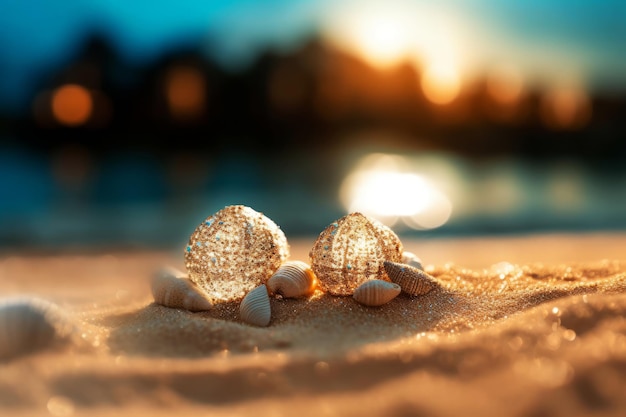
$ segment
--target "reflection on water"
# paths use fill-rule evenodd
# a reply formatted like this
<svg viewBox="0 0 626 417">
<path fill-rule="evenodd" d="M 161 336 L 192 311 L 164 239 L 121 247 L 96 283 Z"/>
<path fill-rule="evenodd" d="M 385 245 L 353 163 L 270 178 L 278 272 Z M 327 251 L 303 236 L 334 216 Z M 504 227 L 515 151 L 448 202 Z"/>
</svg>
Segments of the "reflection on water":
<svg viewBox="0 0 626 417">
<path fill-rule="evenodd" d="M 448 197 L 437 188 L 427 176 L 422 175 L 419 167 L 410 163 L 409 159 L 398 155 L 391 155 L 375 153 L 367 156 L 361 160 L 341 185 L 340 196 L 342 202 L 347 211 L 352 212 L 358 211 L 378 219 L 387 225 L 393 227 L 400 221 L 405 225 L 415 229 L 431 229 L 439 227 L 446 223 L 450 216 L 452 209 L 452 205 Z"/>
<path fill-rule="evenodd" d="M 510 158 L 485 161 L 480 163 L 446 154 L 434 153 L 418 153 L 394 154 L 372 153 L 359 160 L 342 182 L 339 193 L 341 203 L 346 211 L 359 211 L 377 219 L 399 231 L 408 228 L 418 230 L 443 228 L 456 233 L 465 230 L 475 233 L 499 231 L 520 232 L 526 228 L 573 229 L 624 227 L 620 210 L 626 209 L 626 196 L 621 190 L 626 184 L 626 173 L 612 172 L 606 175 L 595 173 L 589 168 L 571 161 L 537 163 Z"/>
<path fill-rule="evenodd" d="M 171 245 L 184 241 L 201 219 L 227 205 L 245 204 L 265 213 L 283 228 L 288 236 L 315 236 L 330 221 L 350 211 L 361 211 L 391 226 L 400 233 L 418 233 L 422 235 L 479 234 L 561 230 L 622 229 L 626 227 L 626 169 L 618 167 L 601 167 L 589 165 L 580 160 L 552 159 L 545 162 L 510 157 L 479 159 L 438 152 L 395 149 L 363 146 L 363 136 L 344 138 L 345 148 L 332 152 L 293 149 L 283 154 L 257 156 L 241 151 L 211 155 L 204 154 L 151 157 L 136 153 L 120 153 L 114 158 L 99 158 L 81 148 L 54 153 L 49 158 L 15 147 L 0 148 L 0 245 L 126 244 Z M 394 135 L 387 135 L 388 143 L 394 143 Z"/>
</svg>

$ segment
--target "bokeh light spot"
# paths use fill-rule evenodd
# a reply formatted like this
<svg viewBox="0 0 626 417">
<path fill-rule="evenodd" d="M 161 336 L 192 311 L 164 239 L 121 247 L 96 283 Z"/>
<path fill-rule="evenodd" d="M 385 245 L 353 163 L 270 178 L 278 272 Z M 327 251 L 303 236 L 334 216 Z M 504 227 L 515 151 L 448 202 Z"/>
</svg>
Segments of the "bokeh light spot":
<svg viewBox="0 0 626 417">
<path fill-rule="evenodd" d="M 516 103 L 521 98 L 524 87 L 524 82 L 522 74 L 517 68 L 510 66 L 499 66 L 492 70 L 487 77 L 487 88 L 488 92 L 493 99 L 500 104 L 509 105 Z"/>
<path fill-rule="evenodd" d="M 91 115 L 93 108 L 93 100 L 89 91 L 85 88 L 79 85 L 73 84 L 67 84 L 55 90 L 52 97 L 52 111 L 55 118 L 58 122 L 67 126 L 78 126 L 87 122 Z"/>
<path fill-rule="evenodd" d="M 437 64 L 433 64 L 426 69 L 422 77 L 421 82 L 422 89 L 427 99 L 435 104 L 444 105 L 451 103 L 459 95 L 461 86 L 459 75 L 452 65 Z"/>
<path fill-rule="evenodd" d="M 181 120 L 187 120 L 196 118 L 204 112 L 206 104 L 206 81 L 204 76 L 199 69 L 191 66 L 178 66 L 169 70 L 166 77 L 165 87 L 167 100 L 170 112 L 173 118 Z"/>
<path fill-rule="evenodd" d="M 543 119 L 547 126 L 557 129 L 577 129 L 586 125 L 589 121 L 591 117 L 592 109 L 590 100 L 586 92 L 583 88 L 575 86 L 570 86 L 566 87 L 556 87 L 547 92 L 544 96 L 542 101 L 541 112 Z"/>
</svg>

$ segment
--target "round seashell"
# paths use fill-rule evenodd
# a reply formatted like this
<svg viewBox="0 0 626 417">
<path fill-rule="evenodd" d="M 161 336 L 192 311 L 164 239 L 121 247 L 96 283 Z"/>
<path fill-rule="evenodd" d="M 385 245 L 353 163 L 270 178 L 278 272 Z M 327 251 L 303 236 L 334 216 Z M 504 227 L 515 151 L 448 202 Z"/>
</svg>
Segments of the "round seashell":
<svg viewBox="0 0 626 417">
<path fill-rule="evenodd" d="M 275 294 L 279 294 L 287 298 L 295 298 L 309 295 L 314 292 L 316 285 L 316 278 L 314 273 L 309 265 L 302 261 L 286 261 L 267 282 L 267 287 L 270 293 Z"/>
<path fill-rule="evenodd" d="M 211 304 L 194 284 L 181 272 L 168 268 L 158 271 L 154 276 L 151 283 L 151 289 L 155 302 L 166 307 L 185 309 L 192 312 L 203 311 L 211 309 Z"/>
<path fill-rule="evenodd" d="M 421 259 L 414 254 L 414 253 L 406 251 L 404 251 L 402 255 L 402 263 L 412 266 L 418 269 L 423 271 L 423 267 Z"/>
<path fill-rule="evenodd" d="M 319 236 L 310 252 L 311 265 L 314 272 L 317 277 L 320 288 L 334 295 L 351 295 L 357 287 L 368 280 L 377 279 L 389 280 L 382 264 L 386 260 L 401 261 L 402 245 L 396 234 L 390 229 L 382 224 L 359 213 L 351 213 L 328 226 Z"/>
<path fill-rule="evenodd" d="M 266 285 L 261 285 L 249 292 L 243 299 L 240 304 L 240 316 L 243 322 L 253 325 L 264 327 L 269 325 L 271 314 L 270 301 Z"/>
<path fill-rule="evenodd" d="M 17 297 L 0 300 L 0 360 L 7 360 L 28 353 L 48 347 L 67 338 L 72 333 L 74 328 L 57 305 L 41 299 L 29 297 Z"/>
<path fill-rule="evenodd" d="M 262 214 L 246 206 L 228 206 L 209 217 L 198 226 L 193 233 L 185 250 L 185 260 L 189 278 L 205 292 L 210 300 L 223 301 L 239 299 L 255 287 L 266 282 L 289 256 L 289 248 L 285 235 L 275 223 Z"/>
<path fill-rule="evenodd" d="M 353 298 L 361 304 L 368 306 L 380 306 L 387 303 L 400 294 L 401 290 L 400 285 L 381 280 L 370 280 L 362 284 L 354 290 Z"/>
<path fill-rule="evenodd" d="M 404 292 L 414 296 L 423 295 L 427 293 L 439 285 L 436 279 L 425 272 L 415 267 L 405 264 L 386 261 L 384 263 L 384 267 L 391 281 L 399 285 Z"/>
</svg>

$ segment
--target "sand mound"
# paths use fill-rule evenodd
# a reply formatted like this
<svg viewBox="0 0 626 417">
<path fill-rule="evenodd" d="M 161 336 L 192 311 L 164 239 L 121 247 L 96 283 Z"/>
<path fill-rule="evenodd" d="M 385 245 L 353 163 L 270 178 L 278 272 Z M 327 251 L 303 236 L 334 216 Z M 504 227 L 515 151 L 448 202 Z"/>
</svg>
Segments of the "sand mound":
<svg viewBox="0 0 626 417">
<path fill-rule="evenodd" d="M 581 415 L 596 411 L 606 415 L 622 415 L 626 408 L 623 387 L 626 383 L 626 262 L 606 261 L 563 265 L 498 263 L 485 269 L 469 269 L 450 264 L 429 267 L 428 271 L 442 282 L 442 287 L 420 297 L 400 296 L 380 308 L 362 307 L 350 297 L 333 297 L 319 292 L 304 300 L 272 299 L 272 322 L 268 328 L 255 328 L 239 322 L 237 303 L 221 303 L 212 311 L 193 313 L 152 304 L 146 282 L 136 283 L 119 293 L 124 273 L 114 272 L 95 302 L 77 297 L 60 305 L 75 319 L 90 349 L 71 344 L 60 350 L 47 350 L 0 364 L 0 405 L 11 413 L 64 415 L 85 412 L 95 415 L 115 414 L 120 408 L 127 414 L 195 414 L 202 412 L 217 415 L 399 415 Z M 151 255 L 141 260 L 146 272 L 156 259 Z M 49 290 L 52 299 L 61 297 Z M 124 262 L 138 262 L 130 256 Z"/>
</svg>

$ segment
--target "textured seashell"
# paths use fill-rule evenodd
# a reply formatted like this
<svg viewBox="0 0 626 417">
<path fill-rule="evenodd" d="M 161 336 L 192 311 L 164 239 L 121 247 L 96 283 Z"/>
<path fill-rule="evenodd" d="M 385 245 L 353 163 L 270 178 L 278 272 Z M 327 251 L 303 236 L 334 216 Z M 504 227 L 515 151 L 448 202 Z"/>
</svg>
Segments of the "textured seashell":
<svg viewBox="0 0 626 417">
<path fill-rule="evenodd" d="M 252 289 L 266 282 L 289 256 L 289 248 L 285 235 L 275 223 L 265 216 L 246 206 L 228 206 L 203 221 L 194 231 L 185 250 L 185 263 L 190 279 L 206 292 L 208 299 L 222 301 L 239 299 Z"/>
<path fill-rule="evenodd" d="M 361 304 L 368 306 L 380 306 L 387 303 L 400 294 L 401 290 L 400 285 L 381 280 L 370 280 L 362 284 L 354 290 L 353 298 Z"/>
<path fill-rule="evenodd" d="M 271 318 L 271 314 L 270 301 L 266 285 L 261 285 L 249 292 L 242 300 L 240 306 L 240 316 L 243 321 L 249 324 L 263 327 L 268 326 Z"/>
<path fill-rule="evenodd" d="M 194 284 L 182 273 L 172 269 L 162 269 L 152 278 L 151 287 L 153 296 L 156 303 L 168 307 L 185 309 L 193 312 L 209 310 L 211 308 L 211 304 Z"/>
<path fill-rule="evenodd" d="M 376 220 L 370 219 L 360 213 L 351 213 L 328 226 L 319 236 L 310 252 L 312 269 L 317 277 L 320 288 L 334 295 L 351 295 L 357 287 L 368 280 L 377 279 L 389 280 L 382 264 L 386 260 L 400 262 L 403 245 L 393 231 Z"/>
<path fill-rule="evenodd" d="M 384 267 L 391 281 L 398 284 L 404 292 L 414 296 L 419 295 L 424 295 L 439 285 L 436 279 L 425 272 L 415 267 L 405 264 L 386 261 L 384 263 Z"/>
<path fill-rule="evenodd" d="M 315 290 L 316 282 L 316 277 L 310 266 L 306 263 L 301 261 L 286 261 L 267 282 L 267 287 L 270 293 L 276 294 L 276 293 L 288 298 L 295 298 L 309 295 Z"/>
<path fill-rule="evenodd" d="M 48 347 L 57 342 L 67 339 L 74 329 L 58 306 L 50 302 L 36 298 L 26 297 L 17 297 L 0 300 L 0 360 L 10 359 L 21 355 Z"/>
<path fill-rule="evenodd" d="M 421 259 L 411 252 L 405 251 L 402 255 L 402 263 L 412 266 L 418 269 L 423 271 L 423 268 Z"/>
</svg>

